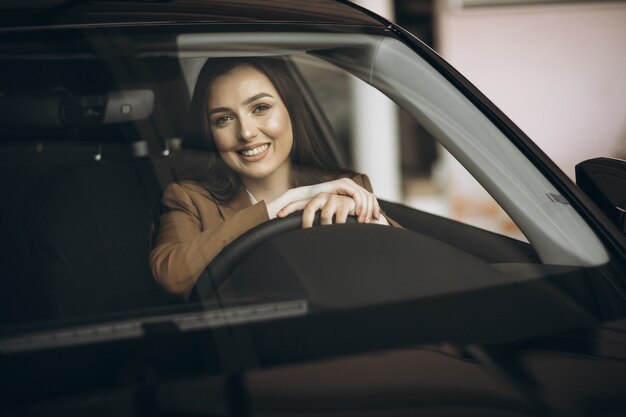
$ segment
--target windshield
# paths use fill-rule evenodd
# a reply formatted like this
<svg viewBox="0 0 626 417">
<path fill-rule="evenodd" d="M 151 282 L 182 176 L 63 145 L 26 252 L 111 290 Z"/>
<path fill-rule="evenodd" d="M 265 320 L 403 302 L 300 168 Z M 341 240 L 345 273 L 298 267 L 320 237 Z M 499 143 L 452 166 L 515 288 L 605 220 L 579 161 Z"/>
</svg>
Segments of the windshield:
<svg viewBox="0 0 626 417">
<path fill-rule="evenodd" d="M 0 319 L 5 336 L 1 349 L 6 352 L 139 337 L 151 323 L 170 321 L 181 331 L 278 320 L 388 305 L 454 297 L 493 288 L 503 291 L 528 282 L 543 282 L 546 306 L 564 296 L 547 284 L 548 278 L 587 279 L 605 268 L 610 256 L 594 232 L 555 187 L 469 99 L 409 47 L 390 35 L 315 33 L 169 33 L 148 37 L 143 32 L 84 31 L 70 42 L 74 32 L 58 32 L 44 40 L 31 32 L 24 41 L 1 44 L 0 145 L 2 205 L 2 248 L 5 258 Z M 567 311 L 554 316 L 587 321 L 591 314 Z M 425 145 L 437 156 L 417 166 Z M 471 207 L 489 207 L 478 216 L 472 214 Z M 466 198 L 468 194 L 486 196 L 478 203 Z M 308 227 L 316 222 L 346 225 Z"/>
</svg>

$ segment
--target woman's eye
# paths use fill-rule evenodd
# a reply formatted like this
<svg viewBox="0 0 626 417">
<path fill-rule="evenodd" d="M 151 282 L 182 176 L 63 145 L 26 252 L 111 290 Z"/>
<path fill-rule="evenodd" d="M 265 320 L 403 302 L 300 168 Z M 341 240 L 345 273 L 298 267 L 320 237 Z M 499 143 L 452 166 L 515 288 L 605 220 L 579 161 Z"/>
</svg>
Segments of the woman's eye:
<svg viewBox="0 0 626 417">
<path fill-rule="evenodd" d="M 255 105 L 254 112 L 257 113 L 261 113 L 266 111 L 270 109 L 270 106 L 265 104 L 260 104 L 256 106 Z"/>
<path fill-rule="evenodd" d="M 216 118 L 214 122 L 216 124 L 214 125 L 220 126 L 225 124 L 229 121 L 233 119 L 232 118 L 231 116 L 225 116 L 227 115 Z"/>
</svg>

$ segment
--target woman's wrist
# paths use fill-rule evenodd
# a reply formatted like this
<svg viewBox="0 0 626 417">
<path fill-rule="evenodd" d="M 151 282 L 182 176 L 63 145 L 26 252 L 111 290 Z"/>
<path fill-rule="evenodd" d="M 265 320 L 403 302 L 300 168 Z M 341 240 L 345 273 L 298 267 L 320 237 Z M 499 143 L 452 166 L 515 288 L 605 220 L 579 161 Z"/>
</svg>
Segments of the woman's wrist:
<svg viewBox="0 0 626 417">
<path fill-rule="evenodd" d="M 271 219 L 275 218 L 278 211 L 291 202 L 300 199 L 300 195 L 302 194 L 302 190 L 299 190 L 299 187 L 294 189 L 290 189 L 275 199 L 267 203 L 266 204 L 267 209 L 270 220 Z"/>
<path fill-rule="evenodd" d="M 278 212 L 287 205 L 292 202 L 308 199 L 318 194 L 317 189 L 315 185 L 311 185 L 309 186 L 303 186 L 290 189 L 275 199 L 266 204 L 269 217 L 271 219 L 275 218 Z"/>
<path fill-rule="evenodd" d="M 283 206 L 281 202 L 281 198 L 280 197 L 278 198 L 266 203 L 266 207 L 268 214 L 269 218 L 271 219 L 275 218 L 277 213 Z"/>
</svg>

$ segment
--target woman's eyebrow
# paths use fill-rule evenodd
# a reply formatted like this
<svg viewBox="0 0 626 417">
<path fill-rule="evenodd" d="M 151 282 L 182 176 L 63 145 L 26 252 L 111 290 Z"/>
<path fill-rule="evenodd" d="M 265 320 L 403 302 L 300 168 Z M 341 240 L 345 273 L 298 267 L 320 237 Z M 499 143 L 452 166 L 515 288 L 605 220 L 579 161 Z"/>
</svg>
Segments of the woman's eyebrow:
<svg viewBox="0 0 626 417">
<path fill-rule="evenodd" d="M 230 109 L 223 107 L 219 107 L 221 108 L 216 108 L 209 110 L 208 115 L 209 116 L 210 116 L 215 113 L 226 112 L 230 111 L 228 110 Z"/>
<path fill-rule="evenodd" d="M 273 96 L 267 93 L 262 93 L 264 92 L 257 94 L 247 99 L 241 104 L 246 105 L 247 105 L 261 98 L 266 97 L 274 98 Z"/>
<path fill-rule="evenodd" d="M 266 97 L 274 98 L 271 94 L 265 93 L 259 93 L 247 99 L 241 104 L 246 105 L 247 105 L 261 98 Z M 218 107 L 220 108 L 216 108 L 209 110 L 208 115 L 209 116 L 216 113 L 227 112 L 229 111 L 229 109 L 225 107 Z"/>
</svg>

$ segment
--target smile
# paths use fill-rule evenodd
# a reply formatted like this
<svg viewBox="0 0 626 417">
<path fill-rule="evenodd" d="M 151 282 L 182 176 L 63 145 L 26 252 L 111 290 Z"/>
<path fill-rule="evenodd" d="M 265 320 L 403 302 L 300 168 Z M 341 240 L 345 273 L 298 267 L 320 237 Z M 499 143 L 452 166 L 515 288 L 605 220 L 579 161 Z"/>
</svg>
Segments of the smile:
<svg viewBox="0 0 626 417">
<path fill-rule="evenodd" d="M 256 157 L 261 155 L 265 153 L 269 148 L 269 144 L 264 144 L 250 149 L 246 149 L 240 150 L 237 152 L 246 157 Z"/>
</svg>

